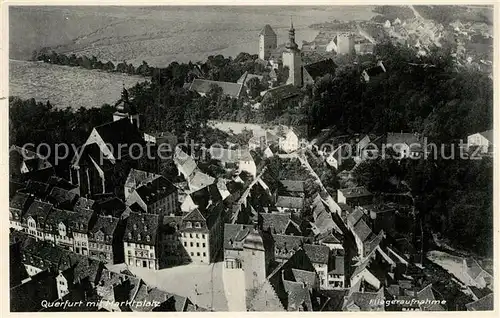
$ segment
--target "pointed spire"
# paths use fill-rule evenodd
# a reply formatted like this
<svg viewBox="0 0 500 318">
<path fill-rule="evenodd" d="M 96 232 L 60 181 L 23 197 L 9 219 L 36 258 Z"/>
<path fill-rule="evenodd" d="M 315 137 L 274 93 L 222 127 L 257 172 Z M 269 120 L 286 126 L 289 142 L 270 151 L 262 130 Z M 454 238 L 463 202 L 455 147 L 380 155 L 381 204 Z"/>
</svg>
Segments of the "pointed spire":
<svg viewBox="0 0 500 318">
<path fill-rule="evenodd" d="M 292 16 L 290 16 L 291 27 L 290 30 L 294 30 L 293 21 Z"/>
</svg>

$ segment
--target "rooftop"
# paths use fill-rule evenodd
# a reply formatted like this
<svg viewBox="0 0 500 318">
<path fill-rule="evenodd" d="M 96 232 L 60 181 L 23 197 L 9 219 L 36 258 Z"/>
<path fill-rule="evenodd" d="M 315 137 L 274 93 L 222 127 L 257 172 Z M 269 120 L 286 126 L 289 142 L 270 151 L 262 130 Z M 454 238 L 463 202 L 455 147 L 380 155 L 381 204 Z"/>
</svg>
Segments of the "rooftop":
<svg viewBox="0 0 500 318">
<path fill-rule="evenodd" d="M 304 205 L 304 199 L 299 197 L 282 196 L 278 196 L 278 197 L 276 201 L 276 206 L 279 207 L 297 209 L 302 209 Z"/>
<path fill-rule="evenodd" d="M 131 212 L 127 220 L 127 224 L 123 240 L 126 242 L 138 243 L 141 244 L 154 245 L 156 241 L 159 224 L 158 216 L 150 214 L 142 214 Z"/>
<path fill-rule="evenodd" d="M 343 194 L 345 198 L 352 198 L 361 197 L 370 196 L 373 194 L 364 187 L 362 185 L 361 187 L 347 188 L 342 189 L 338 189 L 339 192 Z"/>
<path fill-rule="evenodd" d="M 239 83 L 216 81 L 201 79 L 194 79 L 190 86 L 190 90 L 195 91 L 202 94 L 207 94 L 211 89 L 213 85 L 217 86 L 221 88 L 223 94 L 237 99 L 240 95 L 243 85 Z"/>
</svg>

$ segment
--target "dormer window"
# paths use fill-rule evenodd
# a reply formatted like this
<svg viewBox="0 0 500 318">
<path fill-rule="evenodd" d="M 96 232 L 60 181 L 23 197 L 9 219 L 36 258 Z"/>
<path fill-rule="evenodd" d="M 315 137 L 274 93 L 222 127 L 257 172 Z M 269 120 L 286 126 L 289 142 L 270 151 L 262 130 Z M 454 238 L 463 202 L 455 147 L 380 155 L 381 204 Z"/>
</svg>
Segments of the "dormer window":
<svg viewBox="0 0 500 318">
<path fill-rule="evenodd" d="M 136 230 L 137 230 L 137 225 L 135 224 L 133 224 L 133 229 Z"/>
<path fill-rule="evenodd" d="M 186 222 L 186 227 L 188 228 L 192 228 L 192 223 L 190 222 Z"/>
<path fill-rule="evenodd" d="M 147 232 L 148 230 L 148 229 L 147 225 L 144 225 L 144 231 Z"/>
<path fill-rule="evenodd" d="M 137 234 L 137 240 L 140 241 L 141 239 L 141 235 L 139 234 Z"/>
<path fill-rule="evenodd" d="M 196 222 L 195 225 L 196 228 L 201 228 L 201 226 L 200 222 Z"/>
<path fill-rule="evenodd" d="M 132 233 L 129 232 L 128 234 L 128 238 L 131 239 L 132 239 Z"/>
<path fill-rule="evenodd" d="M 146 238 L 146 239 L 149 243 L 151 239 L 149 235 L 147 235 Z"/>
</svg>

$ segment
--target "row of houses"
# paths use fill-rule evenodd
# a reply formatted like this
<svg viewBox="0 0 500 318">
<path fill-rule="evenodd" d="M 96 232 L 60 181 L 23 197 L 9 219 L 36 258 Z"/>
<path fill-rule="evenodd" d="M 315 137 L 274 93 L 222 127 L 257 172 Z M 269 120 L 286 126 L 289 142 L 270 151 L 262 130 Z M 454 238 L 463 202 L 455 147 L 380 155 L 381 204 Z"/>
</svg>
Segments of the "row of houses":
<svg viewBox="0 0 500 318">
<path fill-rule="evenodd" d="M 10 275 L 11 311 L 28 311 L 33 312 L 56 311 L 92 311 L 129 312 L 184 311 L 207 311 L 193 304 L 189 298 L 170 293 L 147 285 L 144 281 L 127 271 L 118 272 L 107 270 L 105 263 L 85 256 L 78 255 L 61 248 L 52 246 L 46 242 L 38 241 L 21 232 L 13 231 L 10 235 Z M 63 308 L 64 303 L 73 304 Z"/>
</svg>

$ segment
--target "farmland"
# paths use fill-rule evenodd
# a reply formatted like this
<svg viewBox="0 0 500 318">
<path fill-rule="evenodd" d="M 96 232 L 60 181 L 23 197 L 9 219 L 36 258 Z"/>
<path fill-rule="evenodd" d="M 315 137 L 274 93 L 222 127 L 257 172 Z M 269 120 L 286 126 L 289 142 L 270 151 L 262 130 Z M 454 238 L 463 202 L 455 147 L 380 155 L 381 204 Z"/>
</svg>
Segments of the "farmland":
<svg viewBox="0 0 500 318">
<path fill-rule="evenodd" d="M 34 62 L 10 60 L 9 84 L 10 96 L 18 96 L 22 98 L 34 98 L 38 101 L 46 102 L 48 99 L 53 106 L 64 108 L 69 107 L 76 109 L 83 107 L 87 108 L 94 107 L 98 107 L 105 103 L 111 104 L 117 101 L 120 97 L 122 86 L 130 87 L 147 79 L 137 76 L 129 76 L 124 74 L 110 73 L 84 69 L 76 67 L 70 67 Z"/>
</svg>

